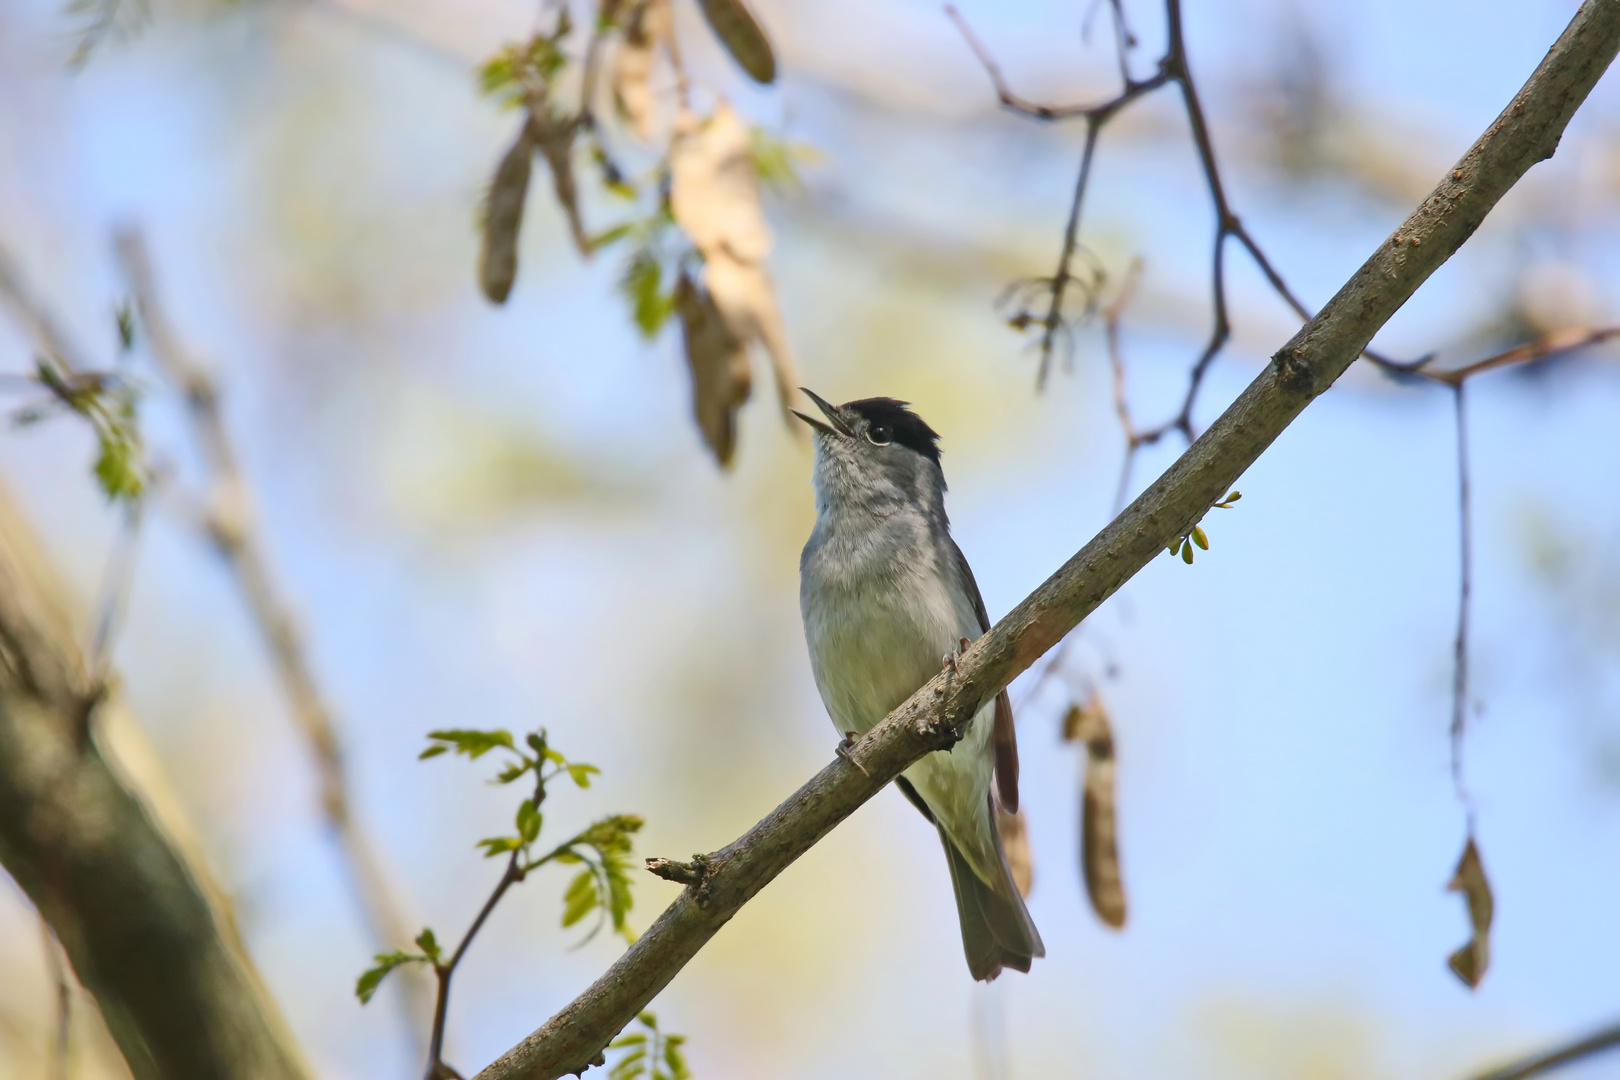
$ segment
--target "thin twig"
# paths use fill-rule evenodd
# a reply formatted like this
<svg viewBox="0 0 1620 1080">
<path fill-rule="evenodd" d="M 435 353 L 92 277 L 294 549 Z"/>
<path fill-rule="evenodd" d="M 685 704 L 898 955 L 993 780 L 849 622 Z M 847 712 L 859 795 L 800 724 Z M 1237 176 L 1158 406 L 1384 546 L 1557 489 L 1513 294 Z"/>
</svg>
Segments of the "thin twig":
<svg viewBox="0 0 1620 1080">
<path fill-rule="evenodd" d="M 1114 12 L 1116 43 L 1123 89 L 1115 98 L 1097 105 L 1045 106 L 1012 93 L 994 59 L 953 6 L 945 9 L 990 77 L 1000 102 L 1015 112 L 1043 121 L 1082 117 L 1087 121 L 1086 147 L 1056 269 L 1048 284 L 1050 301 L 1043 327 L 1037 389 L 1044 387 L 1062 318 L 1063 291 L 1071 279 L 1070 266 L 1078 247 L 1076 227 L 1092 161 L 1091 154 L 1099 129 L 1135 98 L 1174 81 L 1181 87 L 1184 107 L 1216 219 L 1211 258 L 1212 325 L 1210 335 L 1189 372 L 1189 384 L 1178 412 L 1160 426 L 1141 432 L 1140 444 L 1152 443 L 1175 431 L 1190 439 L 1195 435 L 1192 415 L 1207 371 L 1230 339 L 1230 320 L 1226 295 L 1224 250 L 1228 238 L 1241 244 L 1276 292 L 1303 321 L 1314 316 L 1296 297 L 1229 205 L 1216 160 L 1205 114 L 1188 63 L 1179 0 L 1166 0 L 1167 46 L 1153 78 L 1133 80 L 1125 53 L 1137 43 L 1126 25 L 1120 0 L 1109 0 Z M 1410 367 L 1367 349 L 1362 355 L 1393 372 Z"/>
<path fill-rule="evenodd" d="M 1104 310 L 1106 340 L 1111 372 L 1114 407 L 1125 439 L 1125 450 L 1112 511 L 1116 516 L 1123 507 L 1133 469 L 1135 456 L 1142 443 L 1135 428 L 1129 405 L 1125 368 L 1120 338 L 1120 326 L 1124 309 L 1132 299 L 1139 283 L 1143 266 L 1142 259 L 1133 259 L 1119 292 Z"/>
<path fill-rule="evenodd" d="M 1500 367 L 1543 360 L 1558 354 L 1581 349 L 1602 343 L 1620 335 L 1620 325 L 1598 328 L 1578 328 L 1548 333 L 1539 338 L 1459 368 L 1446 371 L 1431 371 L 1427 369 L 1433 359 L 1425 360 L 1418 368 L 1402 370 L 1402 374 L 1412 374 L 1441 384 L 1457 386 L 1473 376 Z"/>
<path fill-rule="evenodd" d="M 442 1058 L 451 980 L 455 970 L 490 914 L 509 888 L 525 876 L 519 864 L 521 852 L 515 850 L 511 854 L 502 876 L 463 937 L 448 963 L 434 965 L 437 987 L 425 1080 L 443 1080 L 447 1077 L 459 1077 L 459 1073 L 449 1067 Z M 543 798 L 543 789 L 539 790 L 536 799 Z"/>
<path fill-rule="evenodd" d="M 28 337 L 34 341 L 36 346 L 66 374 L 89 372 L 94 366 L 79 353 L 72 341 L 55 320 L 49 308 L 33 294 L 9 251 L 0 245 L 0 296 Z"/>
<path fill-rule="evenodd" d="M 124 518 L 104 572 L 98 603 L 96 623 L 87 656 L 87 663 L 93 685 L 103 685 L 109 676 L 113 642 L 121 625 L 133 579 L 145 506 L 144 498 L 125 501 Z"/>
<path fill-rule="evenodd" d="M 1601 1029 L 1577 1040 L 1543 1051 L 1514 1063 L 1492 1071 L 1476 1075 L 1472 1080 L 1528 1080 L 1559 1067 L 1593 1055 L 1620 1047 L 1620 1022 Z"/>
<path fill-rule="evenodd" d="M 207 535 L 234 575 L 256 625 L 268 646 L 295 720 L 316 762 L 323 813 L 344 853 L 359 903 L 376 939 L 392 948 L 408 946 L 412 937 L 398 898 L 402 891 L 389 874 L 373 840 L 352 813 L 341 747 L 329 707 L 315 676 L 295 620 L 275 583 L 255 528 L 250 495 L 220 412 L 218 392 L 211 377 L 182 346 L 158 303 L 151 266 L 139 234 L 126 230 L 117 237 L 117 250 L 140 314 L 152 357 L 168 379 L 183 393 L 193 431 L 212 475 L 205 524 Z M 414 1040 L 420 1038 L 420 1018 L 427 1009 L 427 986 L 424 979 L 407 976 L 403 983 L 408 1028 Z"/>
<path fill-rule="evenodd" d="M 1472 581 L 1471 491 L 1466 418 L 1465 383 L 1459 380 L 1452 387 L 1454 396 L 1457 446 L 1459 527 L 1459 596 L 1457 628 L 1455 641 L 1452 713 L 1450 729 L 1451 772 L 1457 797 L 1468 811 L 1470 836 L 1474 830 L 1472 802 L 1465 782 L 1462 757 L 1468 699 L 1468 636 Z"/>
</svg>

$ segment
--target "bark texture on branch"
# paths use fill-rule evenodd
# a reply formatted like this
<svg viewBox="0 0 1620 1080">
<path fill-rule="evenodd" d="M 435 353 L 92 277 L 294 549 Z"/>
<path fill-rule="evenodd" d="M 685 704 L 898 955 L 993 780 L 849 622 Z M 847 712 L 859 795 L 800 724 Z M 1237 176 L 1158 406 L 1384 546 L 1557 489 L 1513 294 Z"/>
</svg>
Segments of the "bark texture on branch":
<svg viewBox="0 0 1620 1080">
<path fill-rule="evenodd" d="M 1534 163 L 1552 155 L 1569 120 L 1620 48 L 1620 0 L 1587 0 L 1521 90 L 1416 211 L 1405 220 L 1315 318 L 1306 324 L 1205 434 L 1140 497 L 959 659 L 955 672 L 942 672 L 854 746 L 855 765 L 838 758 L 736 842 L 706 859 L 703 876 L 664 911 L 652 927 L 583 994 L 479 1074 L 478 1080 L 546 1080 L 582 1070 L 740 908 L 767 883 L 924 753 L 950 745 L 953 731 L 1201 517 L 1314 398 L 1330 387 L 1413 292 L 1466 241 L 1496 203 Z"/>
<path fill-rule="evenodd" d="M 50 573 L 8 501 L 0 494 L 0 861 L 27 893 L 65 948 L 80 982 L 92 993 L 136 1080 L 305 1080 L 310 1075 L 277 1010 L 241 948 L 227 910 L 213 901 L 207 873 L 188 864 L 185 838 L 176 840 L 162 824 L 173 812 L 150 804 L 130 788 L 130 777 L 144 768 L 128 731 L 117 736 L 117 758 L 102 722 L 111 705 L 91 679 Z"/>
</svg>

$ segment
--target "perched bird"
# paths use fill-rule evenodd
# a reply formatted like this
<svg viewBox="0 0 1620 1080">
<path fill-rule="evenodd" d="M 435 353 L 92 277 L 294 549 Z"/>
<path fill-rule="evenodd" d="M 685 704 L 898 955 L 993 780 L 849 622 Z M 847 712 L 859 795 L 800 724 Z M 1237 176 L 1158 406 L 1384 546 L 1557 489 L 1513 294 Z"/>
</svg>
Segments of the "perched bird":
<svg viewBox="0 0 1620 1080">
<path fill-rule="evenodd" d="M 887 397 L 858 400 L 836 407 L 806 390 L 826 420 L 797 413 L 814 431 L 816 524 L 801 556 L 801 608 L 816 685 L 847 750 L 851 739 L 867 732 L 929 680 L 966 639 L 976 639 L 991 627 L 967 560 L 949 534 L 937 433 L 904 403 Z M 1009 813 L 1017 810 L 1017 752 L 1010 704 L 1004 690 L 968 723 L 954 748 L 927 754 L 895 781 L 905 795 L 938 828 L 954 885 L 965 954 L 974 979 L 989 981 L 1007 967 L 1026 972 L 1045 949 L 1014 882 L 995 821 L 996 799 Z"/>
</svg>

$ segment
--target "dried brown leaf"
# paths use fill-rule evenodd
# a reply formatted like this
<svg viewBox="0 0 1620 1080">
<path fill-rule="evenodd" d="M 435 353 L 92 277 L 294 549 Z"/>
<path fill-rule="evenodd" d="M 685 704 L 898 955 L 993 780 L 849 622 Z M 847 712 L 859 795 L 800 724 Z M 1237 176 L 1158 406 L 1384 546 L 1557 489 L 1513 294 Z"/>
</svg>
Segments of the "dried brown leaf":
<svg viewBox="0 0 1620 1080">
<path fill-rule="evenodd" d="M 589 259 L 593 249 L 583 224 L 578 201 L 578 190 L 573 170 L 572 153 L 577 126 L 570 120 L 556 118 L 547 113 L 531 113 L 531 127 L 535 140 L 551 171 L 555 196 L 567 219 L 571 237 L 579 253 Z"/>
<path fill-rule="evenodd" d="M 1448 962 L 1452 971 L 1470 988 L 1476 988 L 1486 972 L 1489 962 L 1489 935 L 1493 917 L 1494 904 L 1493 895 L 1474 838 L 1470 834 L 1447 890 L 1464 893 L 1472 932 L 1469 941 L 1450 955 Z"/>
<path fill-rule="evenodd" d="M 626 16 L 623 37 L 615 52 L 611 76 L 613 95 L 617 109 L 637 136 L 645 140 L 651 133 L 655 110 L 655 100 L 650 83 L 658 51 L 671 38 L 673 31 L 673 15 L 669 0 L 647 0 L 633 8 Z"/>
<path fill-rule="evenodd" d="M 509 295 L 517 272 L 517 249 L 535 147 L 529 126 L 526 122 L 499 164 L 490 185 L 486 200 L 479 266 L 480 285 L 487 298 L 495 304 L 503 304 Z"/>
<path fill-rule="evenodd" d="M 771 279 L 764 263 L 772 241 L 761 210 L 750 133 L 724 100 L 705 124 L 685 109 L 677 115 L 671 149 L 671 211 L 677 223 L 705 258 L 704 283 L 707 293 L 723 317 L 732 337 L 746 346 L 756 342 L 764 346 L 770 356 L 784 418 L 790 420 L 790 430 L 798 431 L 789 412 L 798 381 Z"/>
<path fill-rule="evenodd" d="M 722 250 L 709 257 L 704 268 L 705 285 L 734 337 L 742 342 L 761 342 L 770 358 L 783 418 L 790 418 L 796 388 L 800 382 L 787 345 L 786 333 L 769 274 L 763 264 L 740 262 Z M 797 432 L 799 428 L 790 424 L 790 430 Z"/>
<path fill-rule="evenodd" d="M 671 209 L 678 224 L 705 256 L 724 249 L 734 258 L 749 263 L 761 262 L 769 253 L 771 240 L 761 207 L 750 132 L 727 102 L 721 101 L 706 123 L 684 108 L 677 115 L 670 153 L 671 181 Z"/>
<path fill-rule="evenodd" d="M 681 322 L 687 359 L 692 376 L 694 414 L 705 441 L 722 467 L 729 465 L 735 447 L 735 414 L 751 393 L 751 378 L 746 348 L 730 331 L 725 320 L 710 296 L 701 291 L 683 271 L 678 280 L 673 297 L 675 310 Z"/>
<path fill-rule="evenodd" d="M 776 75 L 776 62 L 770 43 L 757 19 L 742 0 L 699 0 L 699 5 L 715 34 L 750 77 L 762 84 L 772 84 Z"/>
<path fill-rule="evenodd" d="M 1025 815 L 1022 810 L 1011 814 L 997 804 L 995 813 L 998 832 L 1011 870 L 1014 882 L 1021 896 L 1027 898 L 1031 892 L 1033 880 L 1033 865 Z"/>
<path fill-rule="evenodd" d="M 1093 694 L 1085 703 L 1073 705 L 1065 715 L 1063 737 L 1068 741 L 1080 741 L 1085 747 L 1081 816 L 1081 868 L 1088 895 L 1095 912 L 1104 923 L 1116 929 L 1125 925 L 1127 911 L 1118 854 L 1113 738 L 1107 712 L 1100 698 Z"/>
</svg>

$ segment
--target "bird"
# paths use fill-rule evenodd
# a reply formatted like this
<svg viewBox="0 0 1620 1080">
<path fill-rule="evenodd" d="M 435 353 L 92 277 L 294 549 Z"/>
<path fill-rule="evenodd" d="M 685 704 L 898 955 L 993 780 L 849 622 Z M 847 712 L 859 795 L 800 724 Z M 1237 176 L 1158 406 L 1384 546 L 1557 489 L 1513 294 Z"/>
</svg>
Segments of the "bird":
<svg viewBox="0 0 1620 1080">
<path fill-rule="evenodd" d="M 793 410 L 813 430 L 816 521 L 800 560 L 800 608 L 816 686 L 842 740 L 839 752 L 853 762 L 849 746 L 912 695 L 964 647 L 991 627 L 969 563 L 950 534 L 937 433 L 903 401 L 877 396 L 835 406 L 803 387 L 823 418 Z M 1010 702 L 1004 689 L 969 721 L 952 749 L 928 753 L 895 780 L 902 793 L 936 827 L 947 857 L 968 967 L 974 980 L 991 981 L 1008 967 L 1026 973 L 1045 948 L 1016 885 L 995 823 L 997 803 L 1010 814 L 1018 810 L 1017 749 Z"/>
</svg>

